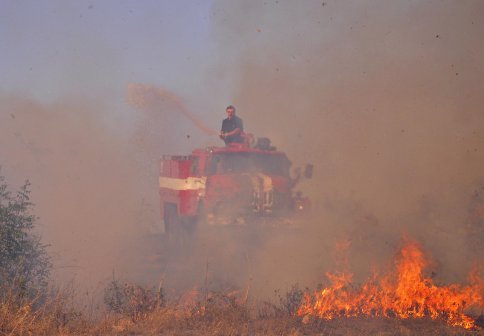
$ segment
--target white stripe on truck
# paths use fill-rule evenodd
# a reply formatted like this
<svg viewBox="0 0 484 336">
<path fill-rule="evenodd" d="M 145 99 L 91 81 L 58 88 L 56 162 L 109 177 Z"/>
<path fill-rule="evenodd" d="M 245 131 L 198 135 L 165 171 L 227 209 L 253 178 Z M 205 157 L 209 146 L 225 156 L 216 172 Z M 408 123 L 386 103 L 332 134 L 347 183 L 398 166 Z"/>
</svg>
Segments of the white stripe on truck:
<svg viewBox="0 0 484 336">
<path fill-rule="evenodd" d="M 194 190 L 205 189 L 206 177 L 189 177 L 185 179 L 178 178 L 164 177 L 159 177 L 159 184 L 160 188 L 165 188 L 175 190 Z"/>
</svg>

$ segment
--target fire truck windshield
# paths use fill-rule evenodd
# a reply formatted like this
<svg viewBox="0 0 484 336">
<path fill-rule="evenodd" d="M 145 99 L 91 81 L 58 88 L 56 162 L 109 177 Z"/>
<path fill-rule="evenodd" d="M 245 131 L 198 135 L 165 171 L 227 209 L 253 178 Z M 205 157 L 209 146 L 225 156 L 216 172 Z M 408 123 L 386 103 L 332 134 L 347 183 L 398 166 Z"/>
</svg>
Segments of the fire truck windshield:
<svg viewBox="0 0 484 336">
<path fill-rule="evenodd" d="M 208 166 L 207 175 L 234 173 L 259 172 L 269 175 L 289 177 L 289 173 L 290 161 L 283 155 L 271 155 L 260 153 L 251 153 L 238 152 L 234 153 L 218 153 L 213 155 L 209 165 Z"/>
</svg>

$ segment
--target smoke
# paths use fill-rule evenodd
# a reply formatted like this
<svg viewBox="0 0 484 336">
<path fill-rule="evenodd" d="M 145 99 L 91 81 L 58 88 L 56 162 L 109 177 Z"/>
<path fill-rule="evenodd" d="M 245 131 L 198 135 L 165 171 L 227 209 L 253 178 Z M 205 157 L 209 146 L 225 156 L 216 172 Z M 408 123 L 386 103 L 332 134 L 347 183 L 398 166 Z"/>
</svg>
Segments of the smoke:
<svg viewBox="0 0 484 336">
<path fill-rule="evenodd" d="M 287 152 L 292 161 L 300 165 L 307 161 L 315 164 L 315 177 L 300 186 L 313 200 L 314 215 L 308 223 L 310 234 L 294 242 L 292 249 L 276 248 L 264 256 L 260 269 L 265 279 L 281 280 L 281 274 L 293 274 L 289 261 L 296 255 L 299 264 L 311 259 L 312 268 L 297 268 L 300 278 L 312 279 L 317 259 L 322 267 L 331 267 L 331 249 L 337 239 L 350 239 L 352 268 L 365 276 L 373 262 L 380 263 L 395 251 L 401 235 L 408 234 L 420 240 L 439 262 L 438 272 L 446 279 L 462 280 L 471 262 L 482 260 L 482 251 L 468 249 L 466 228 L 472 194 L 482 180 L 484 107 L 482 75 L 484 70 L 482 36 L 484 26 L 481 18 L 484 8 L 480 1 L 468 1 L 463 4 L 447 1 L 432 2 L 330 1 L 300 4 L 287 1 L 266 2 L 262 5 L 236 1 L 219 1 L 214 4 L 214 32 L 227 54 L 220 66 L 236 78 L 232 98 L 249 132 L 269 136 L 277 147 Z M 277 268 L 272 260 L 282 260 Z"/>
<path fill-rule="evenodd" d="M 20 185 L 25 178 L 32 182 L 32 200 L 35 204 L 35 214 L 39 216 L 38 227 L 44 242 L 50 244 L 49 251 L 53 258 L 55 276 L 64 281 L 74 279 L 85 288 L 92 288 L 110 277 L 113 271 L 128 271 L 132 266 L 122 251 L 136 243 L 140 236 L 152 231 L 160 226 L 157 204 L 144 184 L 140 184 L 146 174 L 144 165 L 135 160 L 136 147 L 128 135 L 132 131 L 119 122 L 113 128 L 113 116 L 110 104 L 101 100 L 88 102 L 78 98 L 69 98 L 49 104 L 42 104 L 22 96 L 2 94 L 1 98 L 0 135 L 2 172 L 13 186 Z M 152 194 L 156 194 L 156 185 Z"/>
<path fill-rule="evenodd" d="M 461 280 L 474 260 L 481 261 L 483 250 L 469 248 L 466 228 L 474 191 L 482 187 L 484 105 L 483 62 L 484 4 L 479 1 L 422 1 L 418 2 L 354 1 L 295 2 L 279 0 L 257 4 L 240 1 L 214 1 L 210 15 L 212 34 L 221 55 L 213 60 L 217 67 L 201 72 L 211 78 L 197 78 L 198 83 L 209 83 L 199 90 L 208 94 L 204 98 L 180 97 L 167 83 L 158 87 L 140 84 L 128 88 L 128 102 L 135 108 L 127 109 L 123 91 L 117 96 L 86 100 L 79 97 L 68 97 L 44 104 L 23 95 L 0 95 L 0 148 L 2 172 L 16 186 L 29 177 L 43 235 L 55 257 L 56 270 L 62 278 L 76 277 L 91 283 L 125 272 L 143 280 L 154 282 L 166 276 L 169 284 L 200 284 L 206 276 L 251 286 L 252 295 L 272 293 L 272 289 L 289 287 L 294 282 L 313 286 L 339 261 L 333 252 L 336 241 L 347 241 L 350 267 L 363 279 L 374 264 L 382 264 L 394 252 L 403 233 L 417 238 L 436 258 L 436 268 L 444 280 Z M 233 102 L 248 132 L 271 138 L 274 145 L 288 154 L 295 167 L 310 162 L 316 166 L 313 180 L 300 182 L 299 188 L 313 200 L 312 216 L 298 220 L 305 229 L 267 233 L 262 242 L 255 236 L 225 237 L 217 232 L 205 236 L 190 256 L 178 256 L 167 250 L 161 237 L 157 185 L 159 158 L 162 154 L 188 154 L 192 149 L 220 143 L 205 124 L 215 117 L 192 111 L 196 102 L 200 106 L 220 106 L 222 120 L 224 107 Z M 232 88 L 230 102 L 216 94 Z M 126 109 L 121 114 L 114 106 Z"/>
<path fill-rule="evenodd" d="M 39 218 L 37 227 L 54 261 L 54 279 L 61 284 L 73 280 L 75 285 L 96 295 L 113 276 L 128 281 L 156 284 L 164 277 L 167 266 L 176 256 L 163 238 L 163 227 L 159 213 L 158 178 L 160 157 L 164 154 L 187 154 L 195 147 L 207 145 L 213 140 L 205 134 L 210 129 L 202 124 L 184 101 L 168 90 L 161 91 L 149 86 L 128 86 L 128 96 L 104 96 L 96 100 L 79 97 L 69 97 L 50 103 L 41 102 L 20 94 L 1 94 L 0 132 L 1 172 L 14 187 L 21 185 L 25 179 L 30 179 L 35 213 Z M 124 110 L 115 110 L 125 102 Z M 127 103 L 135 107 L 126 111 Z M 177 272 L 176 277 L 183 277 L 183 273 Z M 174 279 L 171 284 L 175 286 L 178 280 Z"/>
</svg>

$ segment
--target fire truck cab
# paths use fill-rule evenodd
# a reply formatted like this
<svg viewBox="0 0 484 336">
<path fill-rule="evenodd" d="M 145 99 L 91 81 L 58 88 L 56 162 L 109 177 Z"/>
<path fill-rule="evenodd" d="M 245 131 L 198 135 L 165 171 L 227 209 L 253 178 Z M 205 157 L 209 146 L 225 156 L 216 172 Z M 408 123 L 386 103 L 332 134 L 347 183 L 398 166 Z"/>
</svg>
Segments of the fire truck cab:
<svg viewBox="0 0 484 336">
<path fill-rule="evenodd" d="M 247 223 L 248 219 L 264 216 L 285 216 L 292 211 L 303 211 L 309 207 L 309 200 L 292 191 L 298 179 L 290 177 L 291 163 L 285 154 L 269 144 L 269 139 L 263 138 L 254 147 L 244 143 L 234 143 L 224 147 L 211 147 L 193 150 L 191 154 L 186 156 L 174 155 L 163 155 L 160 164 L 159 191 L 161 216 L 164 222 L 166 234 L 175 233 L 182 227 L 190 227 L 201 221 L 209 225 L 242 225 Z M 309 177 L 312 166 L 306 168 L 305 176 Z"/>
</svg>

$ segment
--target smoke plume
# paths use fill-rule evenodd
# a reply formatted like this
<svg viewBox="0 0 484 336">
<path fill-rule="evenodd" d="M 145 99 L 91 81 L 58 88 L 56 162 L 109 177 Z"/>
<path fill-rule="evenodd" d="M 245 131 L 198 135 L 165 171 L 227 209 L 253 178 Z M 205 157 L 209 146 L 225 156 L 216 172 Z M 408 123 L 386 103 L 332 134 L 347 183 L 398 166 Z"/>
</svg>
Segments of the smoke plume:
<svg viewBox="0 0 484 336">
<path fill-rule="evenodd" d="M 233 90 L 233 100 L 248 130 L 260 135 L 266 135 L 298 165 L 311 161 L 315 166 L 315 176 L 311 182 L 303 182 L 300 187 L 313 200 L 313 215 L 308 224 L 312 233 L 302 239 L 291 249 L 280 248 L 274 253 L 267 253 L 261 271 L 267 279 L 281 279 L 280 274 L 292 273 L 288 261 L 295 259 L 300 278 L 312 278 L 317 268 L 302 267 L 300 263 L 319 261 L 320 267 L 330 267 L 331 250 L 338 239 L 350 239 L 354 269 L 368 275 L 371 264 L 381 262 L 396 249 L 401 236 L 408 234 L 420 240 L 439 262 L 438 273 L 445 279 L 462 280 L 472 262 L 482 262 L 482 251 L 468 244 L 469 234 L 466 230 L 472 195 L 482 185 L 484 105 L 482 76 L 484 70 L 482 37 L 484 25 L 481 19 L 484 7 L 478 0 L 457 4 L 451 1 L 398 2 L 368 1 L 294 3 L 289 1 L 271 1 L 263 5 L 234 1 L 219 1 L 214 4 L 214 32 L 227 54 L 220 66 L 237 80 Z M 278 269 L 264 267 L 275 260 L 281 261 Z"/>
<path fill-rule="evenodd" d="M 218 54 L 198 82 L 204 95 L 184 98 L 165 82 L 127 86 L 129 109 L 125 103 L 125 91 L 95 100 L 67 97 L 47 104 L 21 94 L 0 94 L 0 149 L 2 173 L 17 186 L 25 177 L 32 181 L 33 197 L 40 220 L 40 231 L 55 255 L 56 270 L 67 278 L 74 276 L 94 282 L 111 277 L 112 272 L 129 274 L 152 283 L 166 277 L 169 284 L 189 286 L 208 277 L 251 287 L 251 295 L 267 294 L 297 282 L 303 285 L 315 285 L 342 257 L 333 253 L 335 245 L 347 247 L 349 264 L 359 281 L 395 251 L 403 234 L 417 238 L 435 257 L 434 268 L 441 280 L 462 280 L 473 262 L 482 262 L 484 250 L 469 243 L 468 219 L 483 185 L 484 70 L 483 1 L 349 1 L 297 2 L 280 0 L 261 3 L 238 1 L 214 1 L 209 17 L 211 40 L 216 42 Z M 295 168 L 309 162 L 315 165 L 314 177 L 297 187 L 312 199 L 313 209 L 310 216 L 299 220 L 304 229 L 259 237 L 210 234 L 194 247 L 191 255 L 176 256 L 164 248 L 158 209 L 158 162 L 161 154 L 189 154 L 192 149 L 222 143 L 212 135 L 220 124 L 213 125 L 214 116 L 204 111 L 192 111 L 194 106 L 219 106 L 221 122 L 224 106 L 233 103 L 248 132 L 271 138 L 274 145 L 288 154 Z M 230 89 L 229 99 L 216 95 Z M 122 106 L 126 115 L 118 114 L 114 106 Z"/>
</svg>

